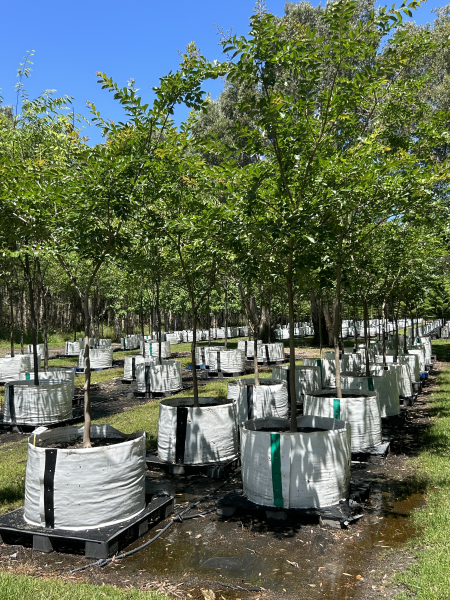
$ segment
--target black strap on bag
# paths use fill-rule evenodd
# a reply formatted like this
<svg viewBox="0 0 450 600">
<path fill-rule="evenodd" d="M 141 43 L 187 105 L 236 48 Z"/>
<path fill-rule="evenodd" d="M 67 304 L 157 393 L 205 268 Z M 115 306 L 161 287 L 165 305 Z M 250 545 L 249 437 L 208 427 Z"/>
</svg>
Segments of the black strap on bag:
<svg viewBox="0 0 450 600">
<path fill-rule="evenodd" d="M 16 415 L 14 397 L 14 385 L 10 385 L 9 387 L 8 385 L 9 395 L 9 407 L 11 422 L 14 423 L 16 422 Z"/>
<path fill-rule="evenodd" d="M 253 419 L 254 417 L 254 406 L 253 391 L 254 393 L 253 385 L 247 385 L 247 409 L 248 419 Z"/>
<path fill-rule="evenodd" d="M 177 418 L 176 441 L 175 458 L 177 464 L 183 464 L 184 462 L 185 453 L 186 433 L 187 427 L 188 407 L 177 406 Z"/>
<path fill-rule="evenodd" d="M 54 481 L 57 453 L 57 449 L 45 449 L 44 490 L 44 500 L 45 522 L 47 528 L 54 528 Z"/>
</svg>

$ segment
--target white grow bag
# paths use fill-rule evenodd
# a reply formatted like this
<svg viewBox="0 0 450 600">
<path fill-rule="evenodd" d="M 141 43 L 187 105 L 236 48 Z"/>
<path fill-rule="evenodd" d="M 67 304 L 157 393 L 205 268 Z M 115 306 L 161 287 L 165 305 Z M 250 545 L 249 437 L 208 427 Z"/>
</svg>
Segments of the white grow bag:
<svg viewBox="0 0 450 600">
<path fill-rule="evenodd" d="M 159 357 L 159 341 L 146 342 L 140 341 L 140 354 L 144 353 L 143 352 L 143 346 L 145 342 L 145 356 L 154 357 Z M 171 357 L 171 347 L 170 342 L 166 341 L 161 341 L 161 357 L 162 359 Z"/>
<path fill-rule="evenodd" d="M 150 391 L 157 393 L 173 392 L 182 389 L 182 381 L 181 362 L 177 360 L 170 361 L 163 360 L 161 365 L 151 365 L 149 373 L 150 377 Z"/>
<path fill-rule="evenodd" d="M 44 356 L 44 344 L 37 344 L 37 354 L 41 356 Z M 34 345 L 30 344 L 27 347 L 27 352 L 32 355 L 33 353 L 33 346 Z"/>
<path fill-rule="evenodd" d="M 167 333 L 166 336 L 166 341 L 173 345 L 181 343 L 182 339 L 182 336 L 180 332 L 174 332 L 172 333 Z"/>
<path fill-rule="evenodd" d="M 101 348 L 111 348 L 112 346 L 112 340 L 110 339 L 98 339 L 96 345 L 96 347 Z"/>
<path fill-rule="evenodd" d="M 68 356 L 79 356 L 80 350 L 80 343 L 78 342 L 65 342 L 65 355 Z"/>
<path fill-rule="evenodd" d="M 343 390 L 341 399 L 336 397 L 336 389 L 332 390 L 322 390 L 305 395 L 303 410 L 304 414 L 339 419 L 348 422 L 351 426 L 351 448 L 353 453 L 382 444 L 382 430 L 380 409 L 377 392 L 363 392 L 359 390 Z"/>
<path fill-rule="evenodd" d="M 113 357 L 113 348 L 99 348 L 97 349 L 89 349 L 90 367 L 91 369 L 112 367 Z M 85 369 L 84 349 L 82 349 L 79 354 L 78 367 L 80 369 Z"/>
<path fill-rule="evenodd" d="M 38 377 L 39 381 L 43 380 L 47 380 L 53 382 L 63 381 L 67 380 L 71 382 L 72 396 L 73 399 L 75 384 L 75 373 L 73 369 L 60 367 L 49 367 L 47 371 L 38 371 Z M 34 371 L 27 371 L 19 374 L 18 380 L 23 380 L 27 381 L 34 382 Z"/>
<path fill-rule="evenodd" d="M 321 368 L 318 366 L 295 366 L 295 386 L 297 403 L 302 403 L 304 399 L 304 395 L 309 391 L 314 391 L 322 388 L 321 381 Z M 290 368 L 287 366 L 276 366 L 272 368 L 272 378 L 288 381 Z"/>
<path fill-rule="evenodd" d="M 258 362 L 270 362 L 283 361 L 285 360 L 284 345 L 282 342 L 277 342 L 273 343 L 267 344 L 262 344 L 258 346 Z"/>
<path fill-rule="evenodd" d="M 133 356 L 126 356 L 124 360 L 124 380 L 133 380 L 137 378 L 136 373 L 136 368 L 139 364 L 146 365 L 155 365 L 159 363 L 159 359 L 156 357 L 144 357 L 140 355 Z"/>
<path fill-rule="evenodd" d="M 260 378 L 260 386 L 255 386 L 255 378 L 246 378 L 228 382 L 227 391 L 227 399 L 233 401 L 236 405 L 237 421 L 238 425 L 249 419 L 271 417 L 288 419 L 289 405 L 287 382 L 273 379 Z"/>
<path fill-rule="evenodd" d="M 196 366 L 200 366 L 201 365 L 205 366 L 209 366 L 209 352 L 211 348 L 207 346 L 196 346 L 195 352 L 196 360 Z"/>
<path fill-rule="evenodd" d="M 425 350 L 425 359 L 426 365 L 430 365 L 432 362 L 431 358 L 432 354 L 432 350 L 431 339 L 428 337 L 420 337 L 420 341 L 423 346 Z"/>
<path fill-rule="evenodd" d="M 390 370 L 395 370 L 397 375 L 397 381 L 399 396 L 403 398 L 409 398 L 413 396 L 413 391 L 412 387 L 413 377 L 410 365 L 408 361 L 405 361 L 403 357 L 397 357 L 397 362 L 394 363 L 394 356 L 386 356 L 386 363 Z M 383 364 L 383 356 L 376 356 L 376 363 Z"/>
<path fill-rule="evenodd" d="M 413 349 L 409 349 L 408 352 L 409 355 L 416 355 L 418 358 L 420 371 L 424 372 L 425 370 L 426 363 L 425 358 L 425 349 L 421 346 L 417 347 Z"/>
<path fill-rule="evenodd" d="M 381 418 L 400 414 L 400 406 L 396 372 L 382 369 L 379 372 L 383 374 L 372 374 L 368 377 L 362 374 L 345 372 L 341 373 L 341 386 L 343 390 L 353 390 L 357 389 L 365 391 L 373 391 L 378 392 Z M 377 366 L 371 365 L 371 374 L 376 367 Z"/>
<path fill-rule="evenodd" d="M 239 340 L 238 343 L 238 350 L 239 350 L 243 351 L 247 359 L 253 359 L 254 357 L 254 340 L 247 341 Z M 259 354 L 259 345 L 262 344 L 262 340 L 257 340 L 258 348 L 258 356 Z"/>
<path fill-rule="evenodd" d="M 348 497 L 350 480 L 351 442 L 350 425 L 344 421 L 320 417 L 304 416 L 297 419 L 298 427 L 316 427 L 324 431 L 306 432 L 282 432 L 258 431 L 263 428 L 289 428 L 290 424 L 288 420 L 271 418 L 246 421 L 241 427 L 241 454 L 243 490 L 248 499 L 260 505 L 290 508 L 317 508 L 331 506 Z"/>
<path fill-rule="evenodd" d="M 240 373 L 245 370 L 245 356 L 243 351 L 239 350 L 213 350 L 211 347 L 208 354 L 209 358 L 209 370 L 213 372 Z"/>
<path fill-rule="evenodd" d="M 154 366 L 159 365 L 159 359 L 155 357 L 148 357 L 144 358 L 140 356 L 134 358 L 140 358 L 135 363 L 135 375 L 137 387 L 137 391 L 140 393 L 150 393 L 150 369 Z"/>
<path fill-rule="evenodd" d="M 124 350 L 129 350 L 138 349 L 142 340 L 142 335 L 136 335 L 134 334 L 121 338 L 121 349 Z"/>
<path fill-rule="evenodd" d="M 161 460 L 171 463 L 194 464 L 207 464 L 227 462 L 234 459 L 238 453 L 238 441 L 235 405 L 230 401 L 200 396 L 198 409 L 193 406 L 193 398 L 177 398 L 160 401 L 159 409 L 158 440 L 158 455 Z"/>
<path fill-rule="evenodd" d="M 15 355 L 17 356 L 6 358 L 0 358 L 0 382 L 5 382 L 15 380 L 17 380 L 20 372 L 27 371 L 31 371 L 31 366 L 30 355 Z"/>
<path fill-rule="evenodd" d="M 40 380 L 39 386 L 35 386 L 33 381 L 13 381 L 6 384 L 5 391 L 3 422 L 11 424 L 37 426 L 61 422 L 72 418 L 72 408 L 73 388 L 72 381 L 68 380 Z"/>
<path fill-rule="evenodd" d="M 80 530 L 104 527 L 135 517 L 145 509 L 145 432 L 141 431 L 130 435 L 124 434 L 108 425 L 91 425 L 91 438 L 124 438 L 121 443 L 87 449 L 57 449 L 51 494 L 44 494 L 44 483 L 51 461 L 47 449 L 42 445 L 82 439 L 84 427 L 68 427 L 49 430 L 37 435 L 34 446 L 34 435 L 29 438 L 25 488 L 25 521 L 39 527 L 52 527 L 70 530 Z M 54 510 L 54 524 L 46 522 L 46 505 L 51 497 Z"/>
</svg>

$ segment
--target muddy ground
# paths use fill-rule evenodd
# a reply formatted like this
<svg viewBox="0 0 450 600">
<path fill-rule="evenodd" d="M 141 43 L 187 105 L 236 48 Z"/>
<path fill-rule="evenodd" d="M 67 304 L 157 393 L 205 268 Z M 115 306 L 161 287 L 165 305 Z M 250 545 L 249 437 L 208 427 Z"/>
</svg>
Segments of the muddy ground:
<svg viewBox="0 0 450 600">
<path fill-rule="evenodd" d="M 370 497 L 363 507 L 364 517 L 346 529 L 340 530 L 312 525 L 283 524 L 273 525 L 257 518 L 237 517 L 226 520 L 217 517 L 216 512 L 175 525 L 157 542 L 133 556 L 103 568 L 96 567 L 70 575 L 71 570 L 91 562 L 80 556 L 60 553 L 40 554 L 19 546 L 0 545 L 0 569 L 42 577 L 59 577 L 71 581 L 86 581 L 143 589 L 158 589 L 176 597 L 235 600 L 239 598 L 260 599 L 282 598 L 286 600 L 308 598 L 359 599 L 392 598 L 400 589 L 389 582 L 392 574 L 405 568 L 413 560 L 403 544 L 415 533 L 410 519 L 412 510 L 423 505 L 426 483 L 417 476 L 413 461 L 420 448 L 421 434 L 428 425 L 427 399 L 435 384 L 436 375 L 443 366 L 437 363 L 418 400 L 408 412 L 408 418 L 404 427 L 396 431 L 389 456 L 383 464 L 354 464 L 352 470 L 354 474 L 372 481 Z M 219 486 L 221 482 L 198 475 L 187 477 L 170 477 L 161 472 L 147 472 L 148 491 L 166 491 L 175 495 L 177 512 L 194 500 Z M 116 380 L 97 386 L 93 394 L 93 417 L 100 418 L 148 401 L 133 397 L 132 388 Z M 234 478 L 214 496 L 219 497 L 227 491 L 240 488 L 239 471 Z M 134 547 L 150 539 L 165 523 L 155 525 Z M 2 434 L 0 442 L 10 441 L 19 434 Z M 184 385 L 189 386 L 190 372 L 185 368 L 183 375 Z M 214 506 L 212 499 L 201 504 L 202 510 Z"/>
</svg>

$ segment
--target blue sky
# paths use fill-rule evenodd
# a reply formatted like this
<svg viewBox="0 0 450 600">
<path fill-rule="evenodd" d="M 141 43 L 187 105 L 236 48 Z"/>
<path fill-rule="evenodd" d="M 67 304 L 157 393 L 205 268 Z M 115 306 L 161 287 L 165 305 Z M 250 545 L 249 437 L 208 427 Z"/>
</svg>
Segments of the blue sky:
<svg viewBox="0 0 450 600">
<path fill-rule="evenodd" d="M 74 2 L 24 0 L 19 4 L 4 2 L 2 8 L 2 34 L 0 38 L 0 86 L 5 103 L 15 104 L 16 71 L 26 50 L 34 50 L 32 74 L 26 85 L 30 98 L 47 89 L 56 89 L 58 93 L 73 96 L 75 111 L 86 114 L 85 100 L 94 102 L 104 118 L 121 119 L 122 113 L 113 98 L 97 84 L 96 71 L 103 71 L 123 86 L 132 76 L 146 101 L 152 98 L 151 87 L 158 84 L 159 77 L 177 68 L 179 57 L 176 49 L 183 50 L 189 42 L 195 41 L 209 59 L 220 58 L 219 39 L 214 24 L 225 29 L 233 28 L 236 34 L 245 34 L 248 30 L 248 19 L 254 7 L 254 0 L 231 0 L 218 2 L 213 0 L 174 0 L 167 2 L 152 0 L 133 0 L 129 3 L 115 0 L 80 1 Z M 438 0 L 429 0 L 415 12 L 414 21 L 422 23 L 431 22 L 434 18 L 431 9 L 447 4 Z M 283 15 L 284 0 L 266 0 L 268 9 L 274 14 Z M 222 84 L 218 81 L 210 83 L 208 89 L 213 97 L 218 97 Z M 101 140 L 96 128 L 91 126 L 86 131 L 93 143 Z"/>
</svg>

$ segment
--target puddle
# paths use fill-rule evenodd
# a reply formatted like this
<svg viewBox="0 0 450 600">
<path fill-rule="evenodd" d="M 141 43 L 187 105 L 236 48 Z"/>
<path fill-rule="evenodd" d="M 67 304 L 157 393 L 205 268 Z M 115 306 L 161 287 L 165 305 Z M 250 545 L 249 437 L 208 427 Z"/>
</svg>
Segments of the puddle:
<svg viewBox="0 0 450 600">
<path fill-rule="evenodd" d="M 126 570 L 145 571 L 156 577 L 177 578 L 201 587 L 212 581 L 225 585 L 241 586 L 254 591 L 261 587 L 288 597 L 329 598 L 341 599 L 354 597 L 358 588 L 356 576 L 364 574 L 375 553 L 398 547 L 415 533 L 409 516 L 412 511 L 423 504 L 423 493 L 411 484 L 379 479 L 372 484 L 372 492 L 364 510 L 364 518 L 347 530 L 335 530 L 312 525 L 269 526 L 263 521 L 243 517 L 225 521 L 219 520 L 214 513 L 203 519 L 198 518 L 175 525 L 164 537 L 140 553 L 123 561 Z M 180 478 L 162 476 L 147 483 L 151 489 L 168 491 L 176 495 L 176 502 L 180 504 L 199 497 L 216 488 L 219 483 L 203 477 Z M 243 591 L 238 594 L 223 592 L 225 598 L 244 597 Z M 219 495 L 236 487 L 237 481 L 221 491 Z M 155 535 L 153 529 L 140 543 Z"/>
</svg>

